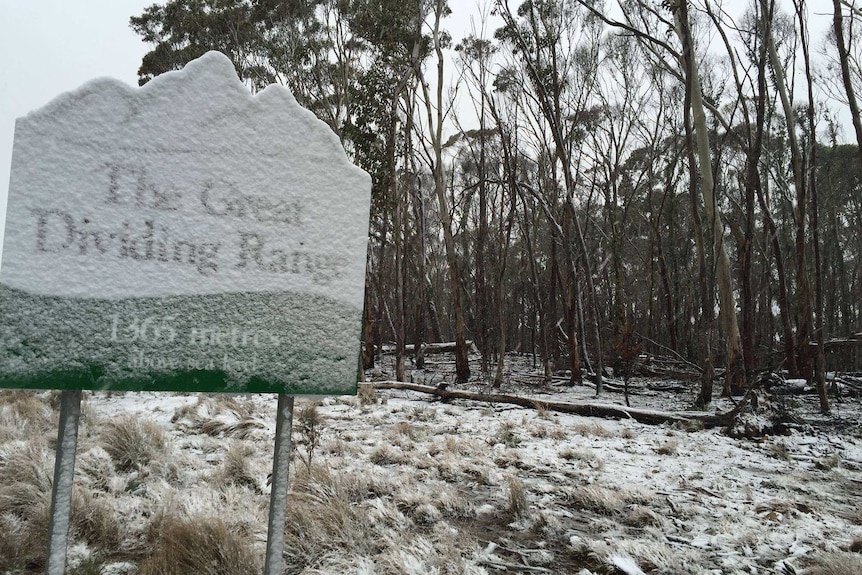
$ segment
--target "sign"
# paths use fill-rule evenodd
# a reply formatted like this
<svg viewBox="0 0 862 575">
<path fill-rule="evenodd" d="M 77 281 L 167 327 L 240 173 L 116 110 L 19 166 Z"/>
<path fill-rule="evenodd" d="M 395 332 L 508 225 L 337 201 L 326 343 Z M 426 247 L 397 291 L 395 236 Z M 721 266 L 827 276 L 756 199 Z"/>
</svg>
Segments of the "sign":
<svg viewBox="0 0 862 575">
<path fill-rule="evenodd" d="M 212 51 L 178 71 L 163 74 L 139 89 L 111 80 L 95 80 L 16 121 L 0 287 L 0 387 L 73 389 L 274 392 L 287 395 L 355 393 L 361 324 L 370 197 L 370 176 L 350 163 L 330 128 L 298 105 L 288 89 L 273 85 L 253 96 L 239 80 L 228 57 Z"/>
</svg>

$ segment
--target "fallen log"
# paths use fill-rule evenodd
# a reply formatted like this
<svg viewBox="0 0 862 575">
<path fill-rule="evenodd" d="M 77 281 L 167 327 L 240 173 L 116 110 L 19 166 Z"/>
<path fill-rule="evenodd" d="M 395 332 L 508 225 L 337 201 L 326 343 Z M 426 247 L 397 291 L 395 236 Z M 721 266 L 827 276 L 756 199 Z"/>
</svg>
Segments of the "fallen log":
<svg viewBox="0 0 862 575">
<path fill-rule="evenodd" d="M 374 388 L 381 390 L 385 389 L 406 390 L 434 395 L 443 400 L 460 399 L 493 403 L 511 404 L 527 408 L 559 412 L 584 416 L 620 419 L 632 419 L 644 424 L 657 425 L 668 423 L 689 426 L 700 426 L 707 428 L 730 426 L 747 402 L 747 396 L 731 411 L 724 414 L 687 414 L 664 412 L 638 408 L 630 408 L 622 405 L 598 403 L 575 403 L 552 401 L 503 394 L 481 393 L 453 390 L 443 387 L 435 387 L 403 382 L 386 381 L 373 383 Z"/>
<path fill-rule="evenodd" d="M 449 353 L 454 353 L 456 350 L 456 342 L 440 342 L 436 343 L 422 343 L 422 350 L 424 354 Z M 382 353 L 390 354 L 396 352 L 396 346 L 391 344 L 385 344 L 380 347 Z M 476 353 L 477 351 L 472 340 L 466 340 L 465 343 L 469 352 Z M 405 344 L 405 353 L 412 353 L 415 349 L 415 344 Z"/>
</svg>

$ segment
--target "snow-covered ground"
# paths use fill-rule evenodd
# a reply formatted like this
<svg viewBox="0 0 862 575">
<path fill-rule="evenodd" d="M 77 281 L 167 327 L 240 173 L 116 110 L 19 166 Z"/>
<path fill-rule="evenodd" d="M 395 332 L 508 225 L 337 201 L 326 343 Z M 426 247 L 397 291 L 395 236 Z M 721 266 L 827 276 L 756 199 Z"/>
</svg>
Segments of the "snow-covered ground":
<svg viewBox="0 0 862 575">
<path fill-rule="evenodd" d="M 813 397 L 793 396 L 793 413 L 807 421 L 785 436 L 733 440 L 719 429 L 694 431 L 475 402 L 441 402 L 416 392 L 378 391 L 363 386 L 358 396 L 297 400 L 285 553 L 286 573 L 323 574 L 661 573 L 674 574 L 791 573 L 862 573 L 862 423 L 859 399 L 844 398 L 830 419 L 817 415 Z M 204 573 L 260 573 L 264 547 L 276 399 L 272 396 L 204 396 L 161 393 L 93 393 L 85 401 L 78 452 L 70 573 L 192 573 L 171 545 L 190 532 L 209 529 L 210 537 L 195 553 L 206 555 L 216 545 L 223 551 Z M 38 540 L 47 517 L 56 423 L 56 392 L 0 392 L 0 534 L 0 573 L 41 573 Z M 677 409 L 692 398 L 681 383 L 635 381 L 632 406 Z M 502 391 L 564 401 L 588 400 L 591 388 L 536 387 L 510 379 Z M 622 395 L 610 393 L 602 401 L 622 402 Z M 730 408 L 717 399 L 715 409 Z"/>
</svg>

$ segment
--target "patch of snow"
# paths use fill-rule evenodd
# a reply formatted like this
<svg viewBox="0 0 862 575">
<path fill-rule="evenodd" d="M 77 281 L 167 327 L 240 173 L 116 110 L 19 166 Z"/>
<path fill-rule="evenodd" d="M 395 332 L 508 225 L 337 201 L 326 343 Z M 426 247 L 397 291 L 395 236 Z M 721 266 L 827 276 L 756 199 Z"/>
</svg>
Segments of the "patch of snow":
<svg viewBox="0 0 862 575">
<path fill-rule="evenodd" d="M 608 562 L 616 568 L 626 575 L 646 575 L 637 564 L 634 559 L 628 556 L 614 554 L 608 557 Z"/>
</svg>

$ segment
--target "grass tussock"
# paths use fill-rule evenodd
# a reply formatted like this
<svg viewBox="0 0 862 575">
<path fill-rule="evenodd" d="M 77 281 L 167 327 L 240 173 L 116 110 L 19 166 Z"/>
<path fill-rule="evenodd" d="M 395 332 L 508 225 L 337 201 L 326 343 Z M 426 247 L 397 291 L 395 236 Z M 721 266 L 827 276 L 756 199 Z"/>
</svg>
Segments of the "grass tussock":
<svg viewBox="0 0 862 575">
<path fill-rule="evenodd" d="M 639 505 L 633 505 L 628 511 L 623 519 L 623 523 L 632 527 L 642 528 L 652 526 L 661 526 L 661 519 L 657 514 L 647 507 Z"/>
<path fill-rule="evenodd" d="M 3 535 L 0 539 L 0 572 L 6 573 L 25 572 L 29 570 L 36 572 L 41 571 L 44 564 L 44 557 L 47 546 L 47 522 L 44 531 L 36 532 L 31 524 L 16 515 L 8 514 L 0 514 L 0 531 Z"/>
<path fill-rule="evenodd" d="M 862 556 L 856 553 L 840 552 L 823 553 L 815 557 L 812 564 L 806 571 L 806 575 L 857 575 L 862 573 Z"/>
<path fill-rule="evenodd" d="M 216 482 L 221 484 L 247 488 L 260 494 L 261 490 L 258 479 L 251 469 L 251 463 L 250 459 L 254 454 L 253 448 L 238 442 L 231 444 L 226 453 L 223 461 L 215 476 Z"/>
<path fill-rule="evenodd" d="M 406 488 L 392 496 L 392 500 L 398 510 L 413 519 L 416 523 L 428 525 L 443 519 L 466 519 L 476 516 L 471 501 L 451 485 L 435 483 L 432 487 L 428 485 L 418 488 Z"/>
<path fill-rule="evenodd" d="M 445 488 L 433 497 L 419 491 L 397 492 L 398 485 L 388 484 L 389 495 L 384 495 L 372 476 L 359 476 L 355 474 L 336 475 L 314 466 L 309 474 L 297 478 L 288 502 L 285 538 L 284 573 L 288 575 L 335 573 L 377 573 L 384 575 L 411 573 L 432 573 L 442 575 L 470 572 L 462 558 L 471 542 L 441 519 L 465 512 L 447 504 L 450 499 L 459 499 Z M 363 571 L 360 566 L 372 567 Z"/>
<path fill-rule="evenodd" d="M 360 503 L 370 494 L 363 479 L 354 475 L 344 476 L 333 475 L 313 468 L 310 475 L 298 478 L 288 501 L 285 536 L 285 573 L 292 575 L 298 574 L 307 568 L 318 569 L 326 562 L 328 557 L 349 553 L 361 556 L 372 556 L 381 553 L 383 542 L 369 523 Z"/>
<path fill-rule="evenodd" d="M 592 437 L 607 438 L 611 437 L 611 433 L 605 428 L 597 423 L 592 422 L 590 423 L 582 423 L 576 424 L 573 428 L 574 433 L 586 437 Z"/>
<path fill-rule="evenodd" d="M 386 444 L 383 444 L 374 449 L 369 455 L 369 459 L 373 464 L 382 466 L 399 464 L 403 463 L 405 458 L 400 449 Z"/>
<path fill-rule="evenodd" d="M 427 437 L 427 430 L 421 427 L 406 421 L 400 421 L 394 425 L 394 432 L 399 436 L 405 438 L 411 442 L 423 440 Z"/>
<path fill-rule="evenodd" d="M 115 476 L 116 470 L 110 454 L 102 447 L 96 446 L 78 455 L 76 461 L 75 477 L 76 483 L 95 491 L 109 492 L 111 488 L 110 483 L 110 479 Z"/>
<path fill-rule="evenodd" d="M 526 519 L 529 514 L 529 502 L 526 489 L 522 481 L 518 478 L 514 476 L 510 476 L 507 482 L 507 513 L 512 520 Z"/>
<path fill-rule="evenodd" d="M 156 459 L 166 453 L 167 441 L 164 431 L 157 423 L 132 415 L 123 415 L 108 421 L 104 426 L 101 436 L 105 451 L 110 455 L 118 471 L 125 472 L 140 470 Z"/>
<path fill-rule="evenodd" d="M 29 443 L 15 441 L 4 444 L 0 453 L 0 572 L 14 572 L 18 570 L 40 571 L 47 546 L 53 463 L 51 453 L 37 442 Z"/>
<path fill-rule="evenodd" d="M 674 439 L 670 439 L 660 444 L 656 449 L 656 453 L 663 455 L 673 455 L 677 454 L 679 447 L 678 441 Z"/>
<path fill-rule="evenodd" d="M 575 508 L 594 512 L 600 515 L 612 515 L 620 512 L 625 504 L 623 497 L 618 494 L 618 492 L 595 485 L 589 485 L 575 488 L 567 494 L 567 500 Z"/>
<path fill-rule="evenodd" d="M 598 454 L 593 449 L 586 447 L 573 448 L 569 446 L 565 446 L 558 453 L 559 457 L 568 461 L 575 461 L 592 462 L 598 460 Z"/>
<path fill-rule="evenodd" d="M 428 422 L 436 420 L 437 416 L 437 410 L 426 406 L 414 406 L 407 415 L 410 420 L 421 422 Z"/>
<path fill-rule="evenodd" d="M 179 428 L 196 433 L 200 433 L 214 437 L 229 437 L 237 439 L 250 439 L 266 427 L 251 402 L 243 401 L 231 396 L 221 395 L 212 396 L 201 396 L 196 403 L 185 405 L 175 410 L 172 421 Z"/>
<path fill-rule="evenodd" d="M 0 487 L 13 485 L 17 483 L 28 484 L 41 491 L 50 491 L 53 477 L 53 452 L 49 450 L 40 442 L 30 442 L 16 441 L 4 444 L 0 450 Z"/>
<path fill-rule="evenodd" d="M 46 432 L 56 427 L 56 416 L 48 400 L 42 395 L 30 390 L 0 390 L 0 427 L 8 428 L 9 433 L 24 438 L 30 438 L 34 432 Z"/>
<path fill-rule="evenodd" d="M 834 469 L 840 467 L 842 459 L 840 453 L 832 453 L 820 458 L 814 462 L 817 469 L 824 471 L 829 471 Z"/>
<path fill-rule="evenodd" d="M 378 403 L 379 399 L 379 395 L 373 384 L 369 383 L 358 383 L 357 397 L 360 405 L 365 406 L 374 405 Z"/>
<path fill-rule="evenodd" d="M 141 563 L 138 573 L 144 575 L 255 575 L 261 571 L 260 559 L 257 553 L 252 549 L 247 537 L 243 537 L 219 518 L 207 516 L 198 517 L 161 517 L 151 552 Z"/>
<path fill-rule="evenodd" d="M 76 538 L 87 542 L 89 546 L 106 551 L 114 551 L 118 549 L 124 537 L 123 529 L 116 512 L 104 499 L 95 497 L 88 492 L 76 488 L 73 492 L 70 516 L 71 527 Z"/>
<path fill-rule="evenodd" d="M 499 427 L 495 436 L 492 441 L 499 443 L 511 448 L 519 447 L 522 442 L 522 439 L 517 432 L 514 422 L 508 421 L 504 421 Z"/>
<path fill-rule="evenodd" d="M 784 461 L 790 461 L 792 457 L 788 448 L 786 444 L 782 442 L 771 443 L 770 450 L 770 454 L 773 458 L 778 459 Z"/>
</svg>

